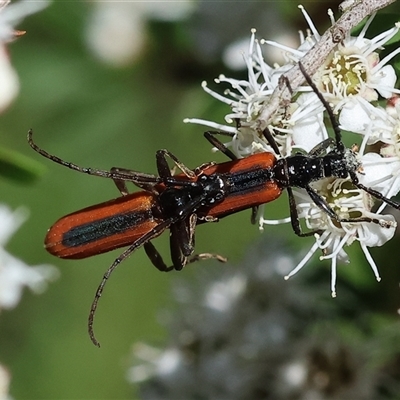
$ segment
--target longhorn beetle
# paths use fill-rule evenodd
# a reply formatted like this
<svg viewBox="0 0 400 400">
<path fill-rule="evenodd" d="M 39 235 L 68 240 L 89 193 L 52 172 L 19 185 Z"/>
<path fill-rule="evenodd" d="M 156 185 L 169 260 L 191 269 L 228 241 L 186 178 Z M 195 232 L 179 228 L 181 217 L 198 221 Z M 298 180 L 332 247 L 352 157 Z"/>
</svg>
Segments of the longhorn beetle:
<svg viewBox="0 0 400 400">
<path fill-rule="evenodd" d="M 59 164 L 82 173 L 112 179 L 121 193 L 122 197 L 86 208 L 61 218 L 49 229 L 45 241 L 45 247 L 51 254 L 63 258 L 84 258 L 125 246 L 129 246 L 108 268 L 97 290 L 89 313 L 88 324 L 89 335 L 95 345 L 100 346 L 94 335 L 93 324 L 98 302 L 108 279 L 117 266 L 135 250 L 143 246 L 151 262 L 161 271 L 181 270 L 186 264 L 195 260 L 212 257 L 224 261 L 221 256 L 206 253 L 193 256 L 195 227 L 199 223 L 215 221 L 230 214 L 246 209 L 255 209 L 260 205 L 275 200 L 286 188 L 288 192 L 292 226 L 295 233 L 300 236 L 310 236 L 319 231 L 302 232 L 293 194 L 292 187 L 304 188 L 317 206 L 338 222 L 372 222 L 387 227 L 392 226 L 384 221 L 370 217 L 341 218 L 309 184 L 326 177 L 350 178 L 354 185 L 399 210 L 399 204 L 385 197 L 380 193 L 359 183 L 356 174 L 360 166 L 355 153 L 342 144 L 340 129 L 331 109 L 317 89 L 301 64 L 299 64 L 305 78 L 326 108 L 334 129 L 335 139 L 327 139 L 318 145 L 308 154 L 297 154 L 277 160 L 273 153 L 265 152 L 239 159 L 215 137 L 222 132 L 206 132 L 204 137 L 232 160 L 224 163 L 206 163 L 191 171 L 167 150 L 159 150 L 156 154 L 158 176 L 121 168 L 113 168 L 109 171 L 80 167 L 48 153 L 37 146 L 33 141 L 31 129 L 28 134 L 28 142 L 33 149 L 43 156 Z M 172 266 L 168 268 L 151 241 L 167 229 L 171 229 L 170 246 Z M 277 155 L 280 151 L 269 130 L 265 129 L 263 134 Z M 183 174 L 172 176 L 166 157 L 170 157 Z M 125 182 L 131 182 L 144 190 L 129 195 Z"/>
<path fill-rule="evenodd" d="M 109 171 L 80 167 L 48 153 L 34 144 L 31 129 L 28 133 L 28 142 L 33 149 L 43 156 L 59 164 L 82 173 L 112 179 L 121 193 L 122 197 L 86 208 L 63 217 L 50 228 L 45 239 L 45 247 L 51 254 L 63 258 L 79 259 L 106 252 L 120 247 L 129 246 L 112 264 L 107 270 L 96 292 L 91 308 L 88 321 L 88 327 L 90 338 L 95 345 L 100 346 L 93 332 L 93 322 L 98 302 L 108 278 L 118 265 L 139 247 L 143 246 L 151 262 L 161 271 L 181 270 L 188 262 L 211 257 L 223 261 L 223 257 L 207 253 L 194 256 L 194 231 L 197 223 L 215 221 L 227 215 L 271 201 L 280 195 L 281 191 L 276 182 L 272 181 L 272 169 L 276 161 L 275 156 L 271 153 L 261 153 L 248 158 L 218 164 L 210 163 L 204 164 L 194 170 L 189 169 L 167 150 L 159 150 L 156 154 L 158 176 L 121 168 L 113 168 Z M 168 268 L 151 241 L 167 229 L 170 229 L 170 247 L 172 266 Z M 172 177 L 167 161 L 168 156 L 183 173 Z M 128 181 L 145 190 L 129 194 L 126 185 Z"/>
</svg>

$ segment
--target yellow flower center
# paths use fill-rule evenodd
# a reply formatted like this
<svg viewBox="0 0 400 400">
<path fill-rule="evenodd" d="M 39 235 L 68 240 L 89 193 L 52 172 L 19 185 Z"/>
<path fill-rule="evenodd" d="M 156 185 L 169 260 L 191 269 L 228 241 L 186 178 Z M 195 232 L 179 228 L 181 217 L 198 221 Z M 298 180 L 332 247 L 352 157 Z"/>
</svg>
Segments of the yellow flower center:
<svg viewBox="0 0 400 400">
<path fill-rule="evenodd" d="M 355 95 L 360 92 L 362 82 L 366 82 L 367 76 L 365 64 L 362 61 L 356 54 L 346 55 L 339 51 L 336 51 L 331 59 L 324 67 L 322 83 L 326 91 L 335 94 L 339 93 L 343 96 Z"/>
</svg>

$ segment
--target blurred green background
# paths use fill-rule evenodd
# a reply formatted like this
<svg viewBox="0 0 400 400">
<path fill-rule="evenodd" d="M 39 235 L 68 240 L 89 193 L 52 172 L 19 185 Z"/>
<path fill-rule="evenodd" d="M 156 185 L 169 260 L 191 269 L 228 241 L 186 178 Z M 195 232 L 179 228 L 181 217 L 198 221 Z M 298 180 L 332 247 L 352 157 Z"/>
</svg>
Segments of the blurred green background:
<svg viewBox="0 0 400 400">
<path fill-rule="evenodd" d="M 251 28 L 257 27 L 259 37 L 271 37 L 291 26 L 294 32 L 306 26 L 294 2 L 199 2 L 194 5 L 194 14 L 178 22 L 170 22 L 148 19 L 145 23 L 146 46 L 134 64 L 119 68 L 108 66 L 97 59 L 85 44 L 85 34 L 94 3 L 54 1 L 47 9 L 27 19 L 16 28 L 26 30 L 27 34 L 9 46 L 10 55 L 21 82 L 21 94 L 0 118 L 1 147 L 17 151 L 43 164 L 44 174 L 30 185 L 4 179 L 0 181 L 1 201 L 14 208 L 23 205 L 30 209 L 30 218 L 14 236 L 6 249 L 29 264 L 52 263 L 60 269 L 61 276 L 42 296 L 36 296 L 26 291 L 17 309 L 1 312 L 0 362 L 7 366 L 12 374 L 11 395 L 16 399 L 73 399 L 111 399 L 136 398 L 136 391 L 125 379 L 131 345 L 138 340 L 159 344 L 167 335 L 160 321 L 162 310 L 171 306 L 170 281 L 176 274 L 162 274 L 150 265 L 143 251 L 139 250 L 120 266 L 109 281 L 99 306 L 95 326 L 101 349 L 92 346 L 86 331 L 87 315 L 96 289 L 105 270 L 118 255 L 118 251 L 84 260 L 57 260 L 43 250 L 43 240 L 47 229 L 56 220 L 69 212 L 119 196 L 112 181 L 80 174 L 45 160 L 31 150 L 26 141 L 27 130 L 33 127 L 38 145 L 53 154 L 83 166 L 107 169 L 118 166 L 155 174 L 155 151 L 166 147 L 191 168 L 207 161 L 224 161 L 224 157 L 210 152 L 210 145 L 203 138 L 204 127 L 182 124 L 185 117 L 200 117 L 221 122 L 228 109 L 202 91 L 200 84 L 203 79 L 210 82 L 221 73 L 237 77 L 245 72 L 231 71 L 221 62 L 220 54 L 226 45 L 249 34 Z M 217 252 L 238 261 L 249 245 L 260 237 L 258 229 L 249 223 L 250 211 L 232 216 L 216 224 L 203 225 L 197 229 L 196 246 L 198 252 Z M 352 267 L 338 273 L 364 288 L 372 288 L 371 304 L 380 304 L 385 311 L 394 312 L 398 306 L 398 260 L 393 254 L 389 260 L 372 250 L 384 281 L 377 286 L 361 251 L 351 249 Z M 338 2 L 303 2 L 323 33 L 329 22 L 325 11 L 329 6 L 336 10 Z M 265 228 L 263 239 L 267 241 L 270 234 L 287 236 L 299 249 L 308 249 L 313 240 L 300 240 L 292 234 L 289 226 Z M 287 200 L 283 197 L 265 208 L 273 216 L 287 216 Z M 191 266 L 181 273 L 188 279 L 196 279 L 197 268 L 219 268 L 217 263 L 205 262 Z M 168 233 L 155 241 L 162 254 L 168 259 Z M 329 298 L 329 265 L 324 263 L 326 292 Z"/>
</svg>

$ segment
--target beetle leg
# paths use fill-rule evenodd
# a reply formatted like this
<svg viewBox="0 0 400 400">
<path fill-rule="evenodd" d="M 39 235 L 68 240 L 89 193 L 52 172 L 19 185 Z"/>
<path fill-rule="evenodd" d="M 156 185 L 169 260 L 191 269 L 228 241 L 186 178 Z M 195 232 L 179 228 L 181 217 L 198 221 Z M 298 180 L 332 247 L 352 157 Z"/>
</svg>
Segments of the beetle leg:
<svg viewBox="0 0 400 400">
<path fill-rule="evenodd" d="M 171 177 L 172 175 L 166 158 L 167 156 L 172 159 L 175 165 L 189 178 L 195 178 L 196 176 L 195 172 L 188 168 L 181 162 L 177 158 L 177 157 L 167 150 L 163 149 L 156 152 L 156 160 L 158 172 L 160 176 L 164 178 L 167 177 Z"/>
<path fill-rule="evenodd" d="M 326 154 L 326 150 L 330 147 L 335 146 L 336 144 L 335 140 L 332 138 L 328 138 L 319 143 L 313 148 L 312 148 L 308 154 L 312 156 L 320 156 L 324 154 Z"/>
<path fill-rule="evenodd" d="M 174 269 L 174 267 L 173 266 L 169 267 L 165 264 L 161 255 L 157 250 L 154 245 L 150 242 L 148 242 L 144 244 L 144 249 L 146 253 L 146 254 L 152 263 L 159 271 L 164 272 L 168 272 Z"/>
<path fill-rule="evenodd" d="M 192 213 L 190 216 L 171 225 L 170 230 L 170 250 L 172 263 L 174 269 L 178 270 L 182 270 L 187 263 L 189 255 L 193 254 L 195 245 L 194 241 L 194 237 L 197 218 L 196 214 Z"/>
<path fill-rule="evenodd" d="M 191 257 L 187 260 L 187 264 L 189 264 L 197 261 L 209 259 L 215 259 L 219 261 L 220 262 L 225 263 L 229 260 L 227 258 L 222 256 L 218 254 L 208 253 L 199 253 L 201 254 L 196 254 Z"/>
<path fill-rule="evenodd" d="M 152 243 L 148 242 L 144 244 L 144 248 L 148 257 L 157 269 L 162 272 L 169 272 L 173 270 L 182 270 L 186 265 L 200 260 L 211 259 L 216 259 L 221 262 L 227 262 L 226 258 L 218 254 L 204 253 L 193 255 L 192 257 L 188 258 L 194 251 L 194 231 L 197 218 L 195 214 L 192 214 L 186 221 L 179 221 L 183 224 L 177 223 L 172 224 L 170 228 L 171 232 L 170 244 L 171 256 L 173 266 L 167 267 L 160 254 Z"/>
<path fill-rule="evenodd" d="M 207 162 L 202 164 L 198 167 L 196 167 L 194 171 L 196 175 L 197 176 L 201 175 L 204 171 L 211 167 L 215 166 L 217 164 L 214 162 Z"/>
<path fill-rule="evenodd" d="M 252 206 L 251 221 L 251 222 L 253 225 L 257 223 L 257 216 L 259 209 L 259 207 L 258 206 L 254 206 L 253 208 Z"/>
<path fill-rule="evenodd" d="M 320 230 L 315 230 L 307 232 L 303 232 L 301 226 L 299 219 L 295 198 L 291 187 L 288 187 L 287 189 L 289 201 L 289 205 L 291 221 L 292 228 L 296 235 L 300 237 L 305 237 L 312 236 L 315 234 L 320 234 L 323 232 Z"/>
<path fill-rule="evenodd" d="M 383 220 L 375 218 L 367 217 L 341 218 L 318 193 L 308 186 L 306 189 L 311 198 L 316 205 L 331 218 L 335 220 L 340 223 L 357 223 L 364 222 L 373 223 L 389 228 L 393 226 L 393 224 Z M 369 192 L 369 188 L 367 188 L 361 184 L 360 188 L 375 196 L 375 193 L 379 193 L 381 195 L 381 199 L 385 199 L 380 193 L 375 191 Z M 389 204 L 394 203 L 387 198 L 383 201 L 389 200 L 390 202 Z M 400 209 L 400 204 L 396 206 Z"/>
<path fill-rule="evenodd" d="M 154 184 L 154 179 L 157 176 L 142 173 L 128 169 L 117 167 L 112 167 L 109 172 L 115 176 L 132 176 L 132 183 L 141 188 L 148 191 L 153 191 Z M 124 196 L 130 193 L 129 192 L 126 184 L 127 180 L 113 177 L 112 179 L 120 192 Z M 135 176 L 136 178 L 141 177 L 142 182 L 134 182 Z M 146 182 L 146 179 L 152 179 L 152 182 Z"/>
</svg>

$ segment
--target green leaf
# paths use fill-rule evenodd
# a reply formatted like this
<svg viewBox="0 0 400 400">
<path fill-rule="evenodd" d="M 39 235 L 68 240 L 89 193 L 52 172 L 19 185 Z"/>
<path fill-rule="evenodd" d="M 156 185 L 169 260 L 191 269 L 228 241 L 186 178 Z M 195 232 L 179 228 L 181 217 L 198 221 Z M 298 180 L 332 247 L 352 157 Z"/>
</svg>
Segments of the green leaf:
<svg viewBox="0 0 400 400">
<path fill-rule="evenodd" d="M 19 183 L 28 184 L 33 182 L 44 173 L 45 169 L 40 163 L 13 150 L 0 148 L 0 176 L 7 179 L 12 180 Z"/>
</svg>

